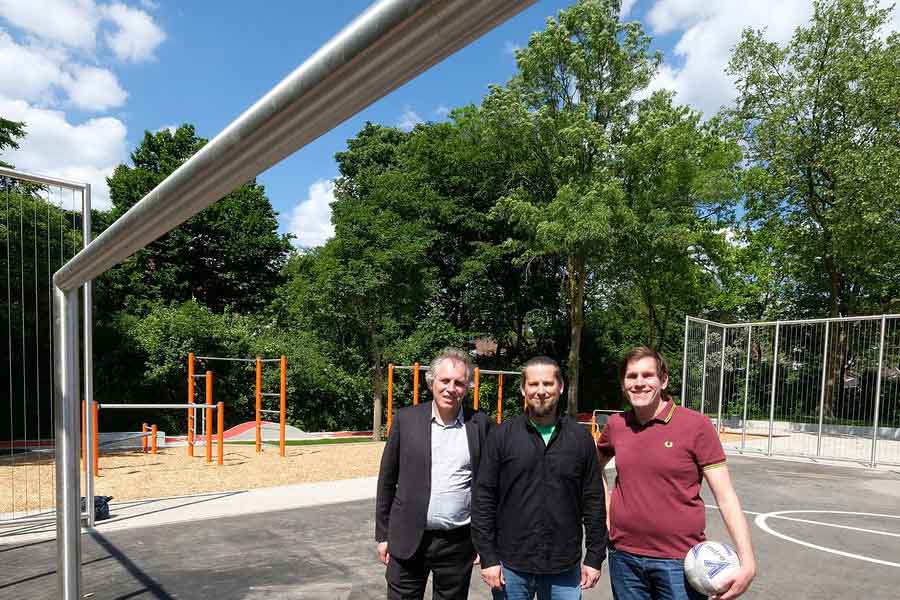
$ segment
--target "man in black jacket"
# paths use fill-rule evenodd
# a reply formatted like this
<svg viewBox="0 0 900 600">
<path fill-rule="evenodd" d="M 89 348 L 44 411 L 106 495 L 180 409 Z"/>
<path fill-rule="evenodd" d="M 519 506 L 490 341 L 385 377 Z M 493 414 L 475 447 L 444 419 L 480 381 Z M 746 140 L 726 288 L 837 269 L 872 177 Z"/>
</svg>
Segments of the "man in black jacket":
<svg viewBox="0 0 900 600">
<path fill-rule="evenodd" d="M 460 350 L 446 349 L 432 362 L 426 375 L 426 381 L 432 391 L 433 401 L 398 410 L 383 454 L 378 481 L 376 505 L 376 539 L 379 557 L 387 566 L 386 575 L 389 600 L 423 598 L 429 572 L 432 573 L 433 598 L 445 600 L 467 599 L 471 573 L 476 554 L 471 538 L 470 518 L 472 485 L 476 477 L 482 449 L 490 424 L 485 415 L 462 406 L 474 371 L 468 356 Z"/>
<path fill-rule="evenodd" d="M 559 399 L 564 386 L 558 363 L 547 357 L 537 357 L 528 361 L 522 369 L 521 390 L 526 402 L 526 414 L 506 421 L 492 432 L 486 444 L 474 495 L 472 517 L 473 539 L 481 560 L 482 578 L 490 587 L 495 600 L 531 600 L 536 594 L 539 600 L 573 600 L 581 598 L 581 590 L 596 586 L 606 551 L 605 497 L 596 450 L 590 432 L 573 417 L 559 415 Z M 582 525 L 586 534 L 586 553 L 582 563 Z"/>
</svg>

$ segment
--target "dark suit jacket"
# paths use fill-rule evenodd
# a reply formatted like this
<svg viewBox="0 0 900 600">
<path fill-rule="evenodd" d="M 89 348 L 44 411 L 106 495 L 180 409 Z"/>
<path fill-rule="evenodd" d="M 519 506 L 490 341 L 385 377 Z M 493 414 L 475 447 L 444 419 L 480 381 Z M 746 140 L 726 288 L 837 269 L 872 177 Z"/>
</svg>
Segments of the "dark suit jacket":
<svg viewBox="0 0 900 600">
<path fill-rule="evenodd" d="M 382 456 L 377 488 L 376 509 L 376 542 L 388 541 L 388 548 L 391 555 L 405 560 L 415 554 L 424 532 L 431 489 L 431 430 L 432 402 L 426 402 L 399 410 L 393 420 L 391 432 Z M 463 406 L 463 418 L 466 431 L 473 474 L 472 481 L 474 485 L 483 445 L 491 424 L 490 419 L 482 413 Z"/>
</svg>

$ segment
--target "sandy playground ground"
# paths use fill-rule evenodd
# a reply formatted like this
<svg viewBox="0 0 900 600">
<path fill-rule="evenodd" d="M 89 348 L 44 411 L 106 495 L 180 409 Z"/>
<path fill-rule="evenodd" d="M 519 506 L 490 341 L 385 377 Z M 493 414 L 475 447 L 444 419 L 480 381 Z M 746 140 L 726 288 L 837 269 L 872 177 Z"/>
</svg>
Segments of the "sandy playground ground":
<svg viewBox="0 0 900 600">
<path fill-rule="evenodd" d="M 206 464 L 204 446 L 195 447 L 194 458 L 188 457 L 186 447 L 167 448 L 154 455 L 133 451 L 100 454 L 100 475 L 95 478 L 95 494 L 115 497 L 116 501 L 155 498 L 210 492 L 231 491 L 312 482 L 370 477 L 377 475 L 384 442 L 358 442 L 360 443 L 287 446 L 285 458 L 279 457 L 277 446 L 265 446 L 263 454 L 257 455 L 253 445 L 225 444 L 224 466 L 217 466 L 214 445 L 212 464 Z M 37 458 L 29 457 L 3 457 L 0 461 L 0 513 L 49 509 L 55 504 L 54 489 L 55 470 L 52 455 Z"/>
</svg>

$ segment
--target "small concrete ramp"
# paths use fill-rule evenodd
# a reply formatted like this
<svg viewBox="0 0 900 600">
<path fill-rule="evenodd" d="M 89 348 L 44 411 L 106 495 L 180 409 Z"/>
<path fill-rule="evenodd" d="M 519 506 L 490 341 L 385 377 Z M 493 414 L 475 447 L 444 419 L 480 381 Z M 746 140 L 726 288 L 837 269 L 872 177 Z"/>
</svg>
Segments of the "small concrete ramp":
<svg viewBox="0 0 900 600">
<path fill-rule="evenodd" d="M 249 421 L 233 427 L 224 432 L 224 438 L 229 441 L 251 441 L 255 440 L 255 421 Z M 262 437 L 264 441 L 278 441 L 279 437 L 279 423 L 270 421 L 262 421 Z M 285 440 L 295 440 L 316 439 L 320 437 L 319 435 L 308 433 L 290 425 L 285 425 Z"/>
</svg>

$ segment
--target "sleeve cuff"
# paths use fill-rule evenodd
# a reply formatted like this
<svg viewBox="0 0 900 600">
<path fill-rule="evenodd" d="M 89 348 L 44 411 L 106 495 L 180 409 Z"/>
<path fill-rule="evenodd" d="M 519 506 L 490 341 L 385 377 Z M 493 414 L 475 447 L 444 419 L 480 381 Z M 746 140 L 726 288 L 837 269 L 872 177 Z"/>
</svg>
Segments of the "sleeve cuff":
<svg viewBox="0 0 900 600">
<path fill-rule="evenodd" d="M 603 563 L 605 559 L 605 553 L 602 555 L 592 552 L 587 552 L 583 561 L 583 564 L 598 570 L 601 568 Z"/>
</svg>

